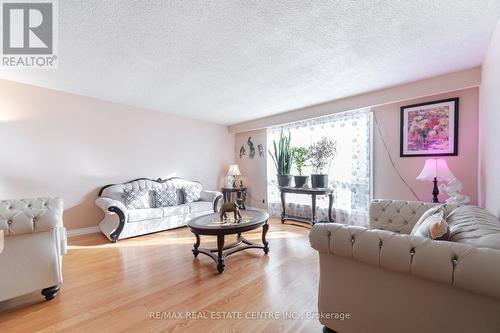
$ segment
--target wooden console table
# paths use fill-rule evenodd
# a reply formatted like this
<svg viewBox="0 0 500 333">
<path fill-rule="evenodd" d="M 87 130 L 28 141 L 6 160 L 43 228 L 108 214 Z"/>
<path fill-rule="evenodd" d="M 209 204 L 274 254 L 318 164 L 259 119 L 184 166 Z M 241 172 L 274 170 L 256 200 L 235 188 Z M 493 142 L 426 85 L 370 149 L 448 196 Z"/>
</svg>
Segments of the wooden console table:
<svg viewBox="0 0 500 333">
<path fill-rule="evenodd" d="M 333 222 L 332 214 L 333 200 L 333 189 L 329 188 L 309 188 L 309 189 L 290 187 L 279 187 L 281 194 L 282 211 L 281 220 L 282 224 L 286 220 L 290 220 L 307 223 L 313 225 L 318 222 L 316 219 L 316 195 L 328 195 L 329 199 L 328 214 L 328 222 Z M 312 216 L 311 220 L 296 216 L 286 214 L 286 193 L 303 194 L 311 196 L 312 200 Z"/>
</svg>

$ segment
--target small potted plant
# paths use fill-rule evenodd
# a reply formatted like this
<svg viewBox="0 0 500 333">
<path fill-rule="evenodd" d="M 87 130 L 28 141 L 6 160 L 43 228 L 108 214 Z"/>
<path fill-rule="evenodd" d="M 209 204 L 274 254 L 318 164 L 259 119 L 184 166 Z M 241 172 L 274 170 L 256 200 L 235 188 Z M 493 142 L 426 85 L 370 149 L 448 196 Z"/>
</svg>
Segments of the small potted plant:
<svg viewBox="0 0 500 333">
<path fill-rule="evenodd" d="M 285 187 L 290 186 L 292 179 L 290 173 L 292 162 L 292 154 L 290 145 L 291 137 L 289 132 L 287 136 L 281 131 L 280 136 L 278 143 L 273 139 L 274 152 L 269 151 L 277 170 L 277 175 L 278 185 L 281 187 Z"/>
<path fill-rule="evenodd" d="M 294 176 L 295 187 L 300 188 L 307 182 L 309 176 L 303 176 L 303 169 L 308 159 L 308 155 L 309 153 L 307 148 L 303 147 L 292 147 L 292 154 L 293 162 L 299 174 Z"/>
<path fill-rule="evenodd" d="M 324 173 L 331 160 L 335 157 L 337 152 L 337 148 L 336 141 L 323 136 L 320 140 L 312 144 L 309 148 L 309 156 L 310 163 L 313 168 L 313 174 L 311 174 L 311 186 L 314 188 L 324 188 L 328 187 L 328 175 Z"/>
</svg>

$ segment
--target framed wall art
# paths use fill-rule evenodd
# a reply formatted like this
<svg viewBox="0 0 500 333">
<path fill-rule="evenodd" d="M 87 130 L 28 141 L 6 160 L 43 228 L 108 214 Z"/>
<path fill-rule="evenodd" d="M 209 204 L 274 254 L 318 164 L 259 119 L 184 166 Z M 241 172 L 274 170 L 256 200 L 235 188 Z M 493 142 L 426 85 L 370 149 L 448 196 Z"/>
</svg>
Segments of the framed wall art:
<svg viewBox="0 0 500 333">
<path fill-rule="evenodd" d="M 400 117 L 400 157 L 426 156 L 456 156 L 458 153 L 458 124 L 459 98 L 452 98 L 443 100 L 405 106 L 401 106 Z"/>
</svg>

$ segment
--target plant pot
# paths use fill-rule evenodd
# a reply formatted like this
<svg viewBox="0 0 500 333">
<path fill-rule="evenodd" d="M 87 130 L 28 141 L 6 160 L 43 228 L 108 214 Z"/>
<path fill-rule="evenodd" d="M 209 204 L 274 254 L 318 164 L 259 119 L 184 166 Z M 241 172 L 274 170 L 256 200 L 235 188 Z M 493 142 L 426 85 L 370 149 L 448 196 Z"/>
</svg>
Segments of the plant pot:
<svg viewBox="0 0 500 333">
<path fill-rule="evenodd" d="M 309 176 L 294 176 L 294 181 L 296 189 L 297 188 L 302 188 L 303 185 L 306 184 L 307 181 Z"/>
<path fill-rule="evenodd" d="M 292 180 L 292 176 L 290 175 L 279 175 L 279 174 L 277 175 L 278 185 L 281 187 L 287 187 L 291 185 Z"/>
<path fill-rule="evenodd" d="M 312 174 L 311 177 L 311 184 L 312 188 L 327 188 L 328 186 L 328 175 L 326 174 Z"/>
</svg>

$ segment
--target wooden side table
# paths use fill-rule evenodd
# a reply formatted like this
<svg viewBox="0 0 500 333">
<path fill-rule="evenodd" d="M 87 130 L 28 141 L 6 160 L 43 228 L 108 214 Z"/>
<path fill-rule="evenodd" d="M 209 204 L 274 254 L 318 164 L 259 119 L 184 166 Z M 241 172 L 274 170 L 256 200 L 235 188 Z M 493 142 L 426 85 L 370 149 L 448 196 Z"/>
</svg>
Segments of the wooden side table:
<svg viewBox="0 0 500 333">
<path fill-rule="evenodd" d="M 247 188 L 245 187 L 225 187 L 221 189 L 221 191 L 223 195 L 224 203 L 229 202 L 232 200 L 233 193 L 236 193 L 236 198 L 241 200 L 242 196 L 246 197 L 246 192 Z M 242 203 L 239 208 L 242 209 L 246 209 L 245 203 Z"/>
<path fill-rule="evenodd" d="M 286 219 L 290 220 L 307 223 L 313 225 L 318 222 L 316 219 L 316 195 L 328 195 L 329 200 L 328 215 L 328 222 L 333 222 L 332 212 L 333 202 L 333 189 L 329 188 L 323 188 L 319 189 L 315 188 L 311 188 L 307 189 L 291 187 L 279 187 L 281 193 L 282 211 L 281 222 L 284 223 Z M 309 220 L 296 216 L 286 214 L 286 193 L 290 193 L 310 195 L 312 202 L 312 216 L 311 220 Z"/>
</svg>

